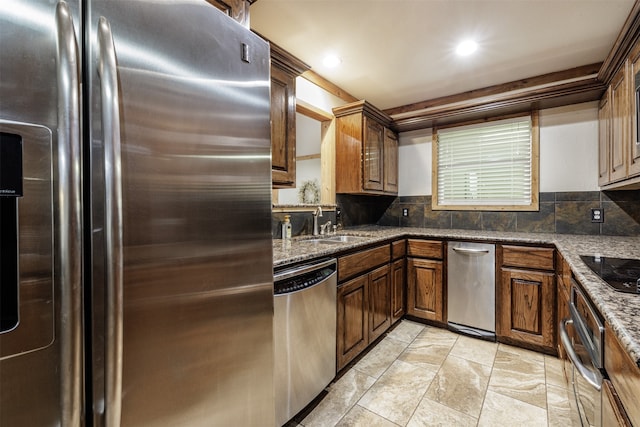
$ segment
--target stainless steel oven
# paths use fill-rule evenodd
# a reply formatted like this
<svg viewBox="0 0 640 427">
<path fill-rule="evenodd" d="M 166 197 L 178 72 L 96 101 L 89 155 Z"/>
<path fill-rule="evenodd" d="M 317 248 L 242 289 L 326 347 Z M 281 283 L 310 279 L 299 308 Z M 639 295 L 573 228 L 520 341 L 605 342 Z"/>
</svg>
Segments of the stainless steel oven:
<svg viewBox="0 0 640 427">
<path fill-rule="evenodd" d="M 571 377 L 575 399 L 583 426 L 601 426 L 601 390 L 603 378 L 603 359 L 604 327 L 599 315 L 576 283 L 572 280 L 571 296 L 569 306 L 570 318 L 560 321 L 560 330 L 561 342 L 572 364 Z"/>
</svg>

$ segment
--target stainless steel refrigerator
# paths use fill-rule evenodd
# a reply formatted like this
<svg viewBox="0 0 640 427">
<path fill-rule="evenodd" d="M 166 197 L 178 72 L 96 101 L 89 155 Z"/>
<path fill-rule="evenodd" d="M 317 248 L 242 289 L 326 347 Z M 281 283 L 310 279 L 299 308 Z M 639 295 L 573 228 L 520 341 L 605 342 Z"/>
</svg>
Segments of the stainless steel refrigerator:
<svg viewBox="0 0 640 427">
<path fill-rule="evenodd" d="M 274 424 L 270 142 L 269 51 L 266 43 L 203 0 L 1 0 L 0 5 L 0 297 L 0 426 L 261 426 Z"/>
</svg>

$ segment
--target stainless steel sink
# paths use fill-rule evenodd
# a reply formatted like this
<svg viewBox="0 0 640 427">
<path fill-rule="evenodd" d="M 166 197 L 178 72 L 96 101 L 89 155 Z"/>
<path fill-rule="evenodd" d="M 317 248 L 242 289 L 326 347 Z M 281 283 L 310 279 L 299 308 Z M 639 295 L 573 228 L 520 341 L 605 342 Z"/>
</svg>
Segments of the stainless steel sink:
<svg viewBox="0 0 640 427">
<path fill-rule="evenodd" d="M 332 244 L 349 243 L 360 242 L 364 241 L 368 239 L 368 237 L 357 236 L 345 235 L 335 235 L 337 236 L 332 236 L 313 239 L 305 241 L 308 243 L 317 244 Z"/>
<path fill-rule="evenodd" d="M 336 235 L 338 236 L 325 237 L 324 240 L 328 241 L 344 243 L 356 242 L 360 242 L 369 239 L 368 237 L 359 236 L 343 235 Z"/>
</svg>

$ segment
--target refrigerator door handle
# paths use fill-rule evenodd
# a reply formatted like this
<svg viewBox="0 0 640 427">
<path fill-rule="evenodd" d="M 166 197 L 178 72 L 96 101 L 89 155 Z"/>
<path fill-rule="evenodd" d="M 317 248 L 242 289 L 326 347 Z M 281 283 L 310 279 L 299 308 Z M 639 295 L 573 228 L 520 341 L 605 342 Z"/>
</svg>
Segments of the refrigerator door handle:
<svg viewBox="0 0 640 427">
<path fill-rule="evenodd" d="M 57 55 L 56 59 L 58 96 L 57 103 L 57 144 L 56 148 L 57 162 L 56 178 L 57 182 L 56 209 L 57 248 L 59 267 L 57 278 L 60 282 L 61 296 L 61 374 L 61 423 L 66 426 L 80 426 L 82 402 L 82 290 L 82 249 L 81 172 L 79 55 L 72 15 L 66 2 L 62 1 L 56 5 Z"/>
<path fill-rule="evenodd" d="M 100 79 L 102 126 L 104 149 L 105 202 L 106 279 L 107 295 L 106 319 L 107 325 L 105 349 L 105 426 L 110 427 L 120 426 L 122 389 L 123 320 L 123 231 L 120 126 L 119 98 L 115 50 L 110 25 L 106 18 L 100 17 L 98 25 L 98 73 Z"/>
</svg>

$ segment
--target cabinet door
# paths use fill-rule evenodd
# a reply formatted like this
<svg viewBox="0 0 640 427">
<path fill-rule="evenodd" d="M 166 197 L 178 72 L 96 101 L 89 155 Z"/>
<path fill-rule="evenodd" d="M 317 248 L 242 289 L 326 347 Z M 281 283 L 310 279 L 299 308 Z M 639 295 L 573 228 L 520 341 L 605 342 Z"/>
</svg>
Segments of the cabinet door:
<svg viewBox="0 0 640 427">
<path fill-rule="evenodd" d="M 640 426 L 640 406 L 638 403 L 638 397 L 640 394 L 640 367 L 637 366 L 635 358 L 631 357 L 618 338 L 609 323 L 605 323 L 604 366 L 610 380 L 615 390 L 615 393 L 628 417 L 632 425 L 637 427 Z"/>
<path fill-rule="evenodd" d="M 384 164 L 383 152 L 384 146 L 384 127 L 377 122 L 364 116 L 364 134 L 363 157 L 363 189 L 368 190 L 377 190 L 382 191 L 384 188 L 383 180 Z M 357 165 L 352 166 L 357 167 Z"/>
<path fill-rule="evenodd" d="M 388 329 L 391 325 L 391 282 L 389 265 L 385 265 L 370 273 L 369 276 L 369 305 L 370 309 L 369 316 L 370 327 L 369 332 L 369 342 L 373 341 Z"/>
<path fill-rule="evenodd" d="M 398 138 L 396 134 L 389 129 L 385 129 L 384 146 L 384 193 L 397 194 L 398 190 Z"/>
<path fill-rule="evenodd" d="M 405 259 L 398 259 L 392 263 L 391 268 L 391 320 L 393 324 L 400 319 L 405 313 Z"/>
<path fill-rule="evenodd" d="M 420 318 L 444 323 L 443 283 L 442 277 L 443 267 L 442 261 L 431 260 L 412 258 L 408 258 L 407 263 L 407 283 L 408 287 L 407 310 L 407 314 Z"/>
<path fill-rule="evenodd" d="M 609 427 L 632 427 L 632 425 L 628 418 L 622 405 L 619 400 L 611 381 L 604 379 L 602 385 L 602 420 L 602 426 Z"/>
<path fill-rule="evenodd" d="M 638 119 L 638 109 L 640 100 L 635 90 L 635 82 L 636 76 L 640 71 L 640 42 L 635 48 L 630 57 L 629 76 L 629 98 L 631 101 L 630 105 L 631 129 L 631 137 L 629 141 L 629 149 L 628 172 L 628 176 L 635 176 L 640 174 L 640 137 L 639 132 L 640 122 Z"/>
<path fill-rule="evenodd" d="M 630 136 L 630 104 L 628 84 L 629 84 L 627 61 L 614 77 L 611 83 L 611 133 L 610 156 L 610 181 L 613 182 L 627 177 L 627 163 L 628 147 Z"/>
<path fill-rule="evenodd" d="M 599 134 L 598 151 L 599 155 L 598 172 L 598 184 L 601 186 L 609 183 L 610 161 L 611 127 L 610 91 L 610 89 L 608 89 L 603 96 L 600 102 L 598 114 Z"/>
<path fill-rule="evenodd" d="M 295 97 L 295 77 L 277 67 L 271 66 L 271 133 L 272 155 L 272 180 L 274 188 L 280 188 L 295 187 L 296 174 L 295 165 L 295 110 L 296 106 Z"/>
<path fill-rule="evenodd" d="M 368 310 L 369 304 L 368 281 L 368 275 L 363 275 L 352 280 L 338 287 L 337 294 L 337 369 L 339 370 L 366 348 L 369 342 L 369 319 Z"/>
<path fill-rule="evenodd" d="M 506 337 L 524 344 L 531 344 L 555 351 L 555 282 L 553 273 L 502 268 L 498 292 L 499 303 L 497 307 L 497 333 L 499 337 Z"/>
</svg>

